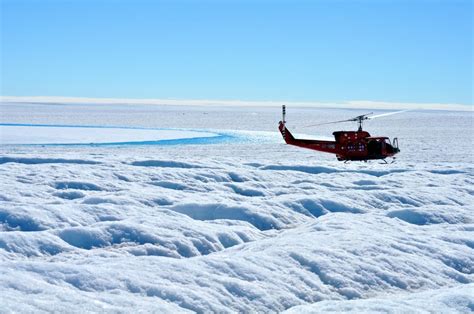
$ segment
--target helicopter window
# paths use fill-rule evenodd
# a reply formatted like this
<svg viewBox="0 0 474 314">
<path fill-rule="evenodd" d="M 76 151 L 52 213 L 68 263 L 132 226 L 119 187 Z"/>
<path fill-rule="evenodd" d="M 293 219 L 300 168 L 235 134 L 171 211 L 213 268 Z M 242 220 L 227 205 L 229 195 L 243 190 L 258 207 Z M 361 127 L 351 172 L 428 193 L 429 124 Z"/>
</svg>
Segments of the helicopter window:
<svg viewBox="0 0 474 314">
<path fill-rule="evenodd" d="M 382 149 L 382 145 L 379 139 L 369 140 L 367 147 L 368 149 L 368 153 L 371 155 L 376 155 L 380 154 Z"/>
</svg>

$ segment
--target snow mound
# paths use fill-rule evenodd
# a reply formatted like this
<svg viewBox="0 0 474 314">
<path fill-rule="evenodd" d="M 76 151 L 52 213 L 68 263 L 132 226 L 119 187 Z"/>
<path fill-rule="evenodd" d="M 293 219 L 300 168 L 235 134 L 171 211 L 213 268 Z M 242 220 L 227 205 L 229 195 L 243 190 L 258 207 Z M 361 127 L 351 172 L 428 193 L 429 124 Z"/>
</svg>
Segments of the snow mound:
<svg viewBox="0 0 474 314">
<path fill-rule="evenodd" d="M 390 314 L 401 313 L 472 313 L 474 310 L 474 303 L 473 299 L 474 291 L 474 284 L 467 285 L 409 294 L 400 294 L 377 298 L 345 301 L 324 301 L 309 305 L 303 305 L 294 307 L 284 312 L 288 314 L 295 313 L 343 313 L 347 312 L 366 313 L 386 313 Z"/>
<path fill-rule="evenodd" d="M 60 181 L 54 183 L 54 188 L 60 190 L 64 190 L 71 189 L 89 191 L 101 191 L 104 189 L 93 183 L 74 181 Z"/>
<path fill-rule="evenodd" d="M 452 207 L 446 206 L 436 206 L 435 208 L 425 207 L 420 207 L 403 209 L 391 211 L 387 213 L 387 216 L 393 218 L 397 218 L 411 224 L 419 225 L 423 225 L 445 223 L 453 224 L 464 223 L 473 223 L 474 221 L 471 211 L 461 209 L 454 211 Z"/>
<path fill-rule="evenodd" d="M 259 213 L 257 209 L 249 207 L 231 206 L 215 203 L 217 204 L 206 204 L 190 203 L 188 204 L 182 204 L 169 208 L 172 210 L 186 215 L 194 219 L 201 220 L 205 220 L 228 219 L 233 220 L 246 221 L 260 230 L 280 229 L 283 225 L 277 220 L 271 216 Z"/>
</svg>

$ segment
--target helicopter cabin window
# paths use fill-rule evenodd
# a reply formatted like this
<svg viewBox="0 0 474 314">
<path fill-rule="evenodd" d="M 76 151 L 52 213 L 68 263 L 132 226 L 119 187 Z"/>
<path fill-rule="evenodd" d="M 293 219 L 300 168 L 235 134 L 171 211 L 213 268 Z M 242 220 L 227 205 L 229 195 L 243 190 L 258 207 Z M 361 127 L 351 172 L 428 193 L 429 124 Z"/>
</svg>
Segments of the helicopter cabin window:
<svg viewBox="0 0 474 314">
<path fill-rule="evenodd" d="M 382 149 L 382 145 L 380 141 L 380 139 L 373 139 L 369 141 L 367 146 L 368 150 L 368 153 L 371 155 L 377 155 L 381 154 Z"/>
<path fill-rule="evenodd" d="M 352 143 L 348 143 L 347 148 L 349 151 L 354 151 L 355 149 L 355 145 Z"/>
<path fill-rule="evenodd" d="M 358 143 L 357 148 L 358 151 L 360 152 L 365 150 L 365 145 L 362 143 Z"/>
</svg>

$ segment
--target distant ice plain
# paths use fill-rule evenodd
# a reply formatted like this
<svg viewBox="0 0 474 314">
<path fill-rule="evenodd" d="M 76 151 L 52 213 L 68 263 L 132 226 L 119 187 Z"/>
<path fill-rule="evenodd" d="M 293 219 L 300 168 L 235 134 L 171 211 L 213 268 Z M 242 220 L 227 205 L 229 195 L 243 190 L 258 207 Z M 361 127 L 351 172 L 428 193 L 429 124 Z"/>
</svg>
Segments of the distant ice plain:
<svg viewBox="0 0 474 314">
<path fill-rule="evenodd" d="M 474 279 L 473 210 L 474 193 L 472 112 L 413 111 L 368 122 L 365 127 L 372 135 L 399 136 L 401 152 L 396 163 L 382 166 L 379 162 L 342 164 L 334 156 L 285 146 L 276 131 L 280 108 L 188 107 L 134 105 L 103 105 L 1 104 L 1 123 L 167 129 L 230 136 L 228 141 L 210 144 L 183 143 L 175 145 L 53 146 L 8 145 L 2 141 L 0 163 L 0 298 L 4 311 L 129 311 L 137 308 L 146 311 L 212 311 L 216 312 L 249 311 L 268 312 L 290 310 L 298 312 L 357 311 L 396 313 L 401 309 L 408 311 L 471 312 L 474 308 Z M 288 108 L 288 125 L 295 132 L 327 137 L 335 130 L 356 128 L 353 124 L 331 125 L 310 129 L 301 126 L 351 117 L 363 113 L 359 110 Z M 428 299 L 436 301 L 436 307 L 422 307 Z M 110 131 L 115 140 L 123 136 Z"/>
<path fill-rule="evenodd" d="M 173 130 L 113 127 L 102 127 L 90 126 L 86 127 L 76 126 L 55 126 L 33 125 L 0 125 L 0 142 L 3 144 L 45 145 L 58 144 L 70 145 L 77 144 L 118 144 L 153 143 L 160 144 L 157 142 L 164 141 L 210 137 L 218 136 L 216 134 L 205 132 L 201 132 L 181 130 Z"/>
</svg>

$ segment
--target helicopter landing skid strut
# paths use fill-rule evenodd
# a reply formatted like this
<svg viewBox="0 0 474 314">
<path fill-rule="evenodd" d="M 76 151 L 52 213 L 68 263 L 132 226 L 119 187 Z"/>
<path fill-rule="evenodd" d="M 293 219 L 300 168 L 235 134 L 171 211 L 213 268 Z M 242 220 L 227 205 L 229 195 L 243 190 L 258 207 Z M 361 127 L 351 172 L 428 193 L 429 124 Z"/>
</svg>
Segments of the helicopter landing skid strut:
<svg viewBox="0 0 474 314">
<path fill-rule="evenodd" d="M 389 164 L 386 159 L 382 159 L 382 161 L 385 162 L 380 164 L 386 165 L 384 164 Z M 392 164 L 397 160 L 395 159 L 397 158 L 393 157 L 391 162 L 389 163 Z"/>
</svg>

